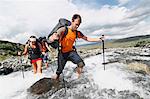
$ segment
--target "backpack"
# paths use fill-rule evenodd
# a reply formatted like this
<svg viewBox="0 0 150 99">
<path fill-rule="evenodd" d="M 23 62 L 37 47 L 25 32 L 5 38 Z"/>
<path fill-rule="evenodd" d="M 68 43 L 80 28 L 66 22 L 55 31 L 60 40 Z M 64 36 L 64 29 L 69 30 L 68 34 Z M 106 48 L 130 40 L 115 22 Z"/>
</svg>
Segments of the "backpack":
<svg viewBox="0 0 150 99">
<path fill-rule="evenodd" d="M 38 38 L 38 42 L 42 43 L 40 42 L 46 42 L 47 41 L 45 35 L 44 37 L 40 37 Z"/>
<path fill-rule="evenodd" d="M 43 52 L 47 52 L 48 50 L 45 44 L 46 41 L 47 43 L 46 37 L 40 37 L 39 36 L 38 41 L 41 45 L 42 46 L 42 50 Z"/>
<path fill-rule="evenodd" d="M 62 39 L 67 35 L 68 31 L 67 25 L 68 26 L 72 25 L 70 24 L 72 23 L 68 20 L 63 18 L 60 18 L 58 23 L 57 24 L 52 30 L 48 36 L 48 38 L 52 35 L 54 34 L 52 33 L 56 33 L 59 28 L 64 27 L 66 28 L 63 36 Z M 59 48 L 59 40 L 55 40 L 54 42 L 48 44 L 50 45 L 50 46 L 56 49 L 57 48 Z"/>
</svg>

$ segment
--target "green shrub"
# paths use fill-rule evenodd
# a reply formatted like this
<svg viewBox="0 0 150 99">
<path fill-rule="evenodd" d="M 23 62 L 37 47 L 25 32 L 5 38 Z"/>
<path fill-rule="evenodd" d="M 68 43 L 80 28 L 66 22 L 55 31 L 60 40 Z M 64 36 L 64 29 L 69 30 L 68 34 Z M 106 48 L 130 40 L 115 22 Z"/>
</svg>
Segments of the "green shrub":
<svg viewBox="0 0 150 99">
<path fill-rule="evenodd" d="M 135 43 L 134 47 L 143 47 L 148 44 L 150 44 L 150 40 L 142 40 L 138 41 L 137 43 Z"/>
</svg>

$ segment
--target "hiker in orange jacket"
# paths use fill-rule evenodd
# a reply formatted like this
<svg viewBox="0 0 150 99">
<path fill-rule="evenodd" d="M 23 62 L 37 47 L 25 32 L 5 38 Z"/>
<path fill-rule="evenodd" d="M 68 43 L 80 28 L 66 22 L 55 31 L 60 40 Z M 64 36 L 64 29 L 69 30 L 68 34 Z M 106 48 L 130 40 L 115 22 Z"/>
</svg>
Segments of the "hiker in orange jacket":
<svg viewBox="0 0 150 99">
<path fill-rule="evenodd" d="M 56 75 L 52 78 L 57 79 L 59 79 L 59 77 L 63 70 L 67 61 L 69 60 L 73 62 L 75 64 L 77 64 L 76 73 L 77 71 L 78 77 L 79 79 L 81 72 L 82 74 L 82 70 L 85 64 L 84 62 L 78 54 L 74 48 L 73 45 L 75 41 L 77 35 L 77 38 L 81 38 L 87 41 L 92 42 L 99 42 L 103 40 L 104 38 L 105 37 L 97 38 L 90 38 L 84 35 L 79 31 L 77 30 L 81 23 L 82 22 L 81 17 L 80 15 L 76 14 L 74 14 L 72 18 L 72 20 L 71 25 L 67 27 L 68 31 L 67 35 L 64 37 L 63 37 L 65 30 L 66 32 L 66 27 L 62 27 L 56 31 L 58 32 L 56 33 L 55 33 L 48 39 L 52 42 L 59 39 L 59 41 L 61 48 L 58 54 L 58 67 L 56 73 Z"/>
</svg>

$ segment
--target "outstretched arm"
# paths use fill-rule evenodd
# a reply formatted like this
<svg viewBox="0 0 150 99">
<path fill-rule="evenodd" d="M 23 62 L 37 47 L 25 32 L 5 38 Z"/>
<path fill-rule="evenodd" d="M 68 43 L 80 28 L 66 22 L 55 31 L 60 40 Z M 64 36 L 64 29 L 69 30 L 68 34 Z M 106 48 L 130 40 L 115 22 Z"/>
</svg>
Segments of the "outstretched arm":
<svg viewBox="0 0 150 99">
<path fill-rule="evenodd" d="M 54 42 L 52 41 L 57 40 L 60 38 L 60 40 L 62 36 L 62 32 L 63 34 L 65 30 L 65 27 L 61 27 L 61 28 L 57 30 L 57 32 L 52 34 L 49 38 L 50 42 Z"/>
<path fill-rule="evenodd" d="M 84 36 L 81 38 L 83 39 L 90 42 L 99 42 L 103 40 L 104 38 L 105 37 L 97 38 L 92 38 Z"/>
<path fill-rule="evenodd" d="M 22 55 L 26 55 L 28 51 L 28 44 L 26 44 L 24 49 L 24 53 L 23 51 Z"/>
</svg>

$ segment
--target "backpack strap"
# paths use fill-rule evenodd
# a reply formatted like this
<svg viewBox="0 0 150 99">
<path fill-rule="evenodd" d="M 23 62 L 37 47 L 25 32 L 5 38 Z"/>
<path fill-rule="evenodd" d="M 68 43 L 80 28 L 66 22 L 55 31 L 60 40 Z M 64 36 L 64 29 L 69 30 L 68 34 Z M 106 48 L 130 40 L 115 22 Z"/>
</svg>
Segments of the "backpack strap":
<svg viewBox="0 0 150 99">
<path fill-rule="evenodd" d="M 69 27 L 65 26 L 65 31 L 61 39 L 61 41 L 62 41 L 64 37 L 68 34 L 68 28 Z"/>
<path fill-rule="evenodd" d="M 28 59 L 32 60 L 31 59 L 31 54 L 35 53 L 34 52 L 29 43 L 28 46 Z"/>
<path fill-rule="evenodd" d="M 27 45 L 28 43 L 28 48 L 27 46 L 28 50 L 28 54 L 30 54 L 34 53 L 32 48 L 31 47 L 29 39 L 26 43 Z"/>
<path fill-rule="evenodd" d="M 68 32 L 68 27 L 66 26 L 65 25 L 65 30 L 64 34 L 61 39 L 62 41 L 63 39 L 67 34 Z M 78 31 L 76 31 L 76 40 L 78 37 Z M 75 40 L 75 42 L 76 42 L 76 41 Z"/>
<path fill-rule="evenodd" d="M 28 48 L 28 52 L 29 54 L 33 54 L 34 52 L 29 42 Z"/>
<path fill-rule="evenodd" d="M 76 40 L 78 37 L 78 31 L 76 31 Z"/>
<path fill-rule="evenodd" d="M 61 39 L 62 42 L 63 38 L 67 35 L 68 31 L 68 28 L 69 27 L 65 26 L 65 31 Z M 58 51 L 62 50 L 61 49 L 61 44 L 59 43 Z"/>
<path fill-rule="evenodd" d="M 78 31 L 76 31 L 76 39 L 79 39 L 78 38 Z M 75 46 L 72 47 L 76 50 L 76 40 L 75 41 Z"/>
</svg>

